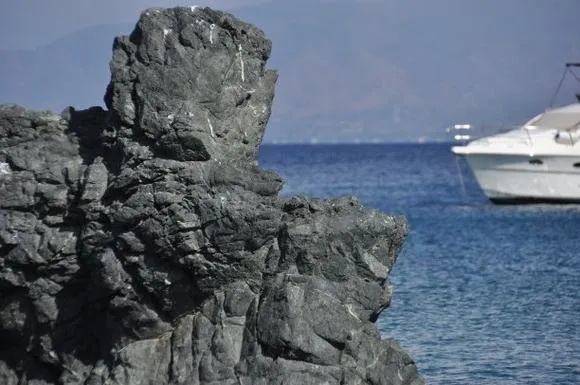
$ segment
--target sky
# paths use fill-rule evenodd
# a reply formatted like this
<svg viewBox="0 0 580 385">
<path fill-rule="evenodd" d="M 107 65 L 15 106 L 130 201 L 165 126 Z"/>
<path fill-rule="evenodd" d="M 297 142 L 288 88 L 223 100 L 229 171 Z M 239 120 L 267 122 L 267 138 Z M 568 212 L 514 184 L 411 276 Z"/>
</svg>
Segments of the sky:
<svg viewBox="0 0 580 385">
<path fill-rule="evenodd" d="M 268 0 L 211 0 L 194 2 L 174 0 L 29 0 L 3 0 L 0 4 L 0 49 L 32 49 L 50 43 L 67 34 L 90 26 L 102 24 L 130 23 L 136 21 L 141 11 L 149 7 L 171 7 L 179 5 L 194 5 L 209 6 L 220 9 L 233 10 L 263 2 Z"/>
</svg>

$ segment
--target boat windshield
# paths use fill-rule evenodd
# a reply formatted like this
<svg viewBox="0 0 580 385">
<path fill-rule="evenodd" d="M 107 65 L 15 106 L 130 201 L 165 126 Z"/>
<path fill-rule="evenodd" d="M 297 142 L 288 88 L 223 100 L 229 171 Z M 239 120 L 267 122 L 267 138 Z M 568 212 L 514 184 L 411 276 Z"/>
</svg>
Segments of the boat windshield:
<svg viewBox="0 0 580 385">
<path fill-rule="evenodd" d="M 524 125 L 529 128 L 539 127 L 557 129 L 560 130 L 568 130 L 576 128 L 580 125 L 580 103 L 550 110 L 549 110 L 535 117 Z"/>
</svg>

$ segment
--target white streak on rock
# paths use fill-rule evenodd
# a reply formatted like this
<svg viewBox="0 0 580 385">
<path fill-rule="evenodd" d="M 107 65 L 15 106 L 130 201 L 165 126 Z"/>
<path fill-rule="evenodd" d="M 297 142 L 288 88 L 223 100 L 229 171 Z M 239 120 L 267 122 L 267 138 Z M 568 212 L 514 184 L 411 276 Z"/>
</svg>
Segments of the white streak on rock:
<svg viewBox="0 0 580 385">
<path fill-rule="evenodd" d="M 211 24 L 209 27 L 210 31 L 210 44 L 213 44 L 214 42 L 214 37 L 213 39 L 214 34 L 215 24 Z"/>
<path fill-rule="evenodd" d="M 213 137 L 211 138 L 215 138 L 215 137 L 212 124 L 209 117 L 207 117 L 208 127 L 209 125 L 210 135 Z"/>
<path fill-rule="evenodd" d="M 352 306 L 353 305 L 349 304 L 347 305 L 346 306 L 347 310 L 351 316 L 352 315 L 355 318 L 360 321 L 360 319 L 353 311 Z"/>
<path fill-rule="evenodd" d="M 195 5 L 193 6 L 190 7 L 190 8 L 193 13 L 199 6 Z"/>
<path fill-rule="evenodd" d="M 174 122 L 175 116 L 174 114 L 169 114 L 167 117 L 168 120 L 170 124 Z"/>
<path fill-rule="evenodd" d="M 164 280 L 165 285 L 169 285 L 167 286 L 171 285 L 171 281 L 169 281 L 166 277 Z"/>
<path fill-rule="evenodd" d="M 0 175 L 7 175 L 11 174 L 11 170 L 9 164 L 4 162 L 0 162 Z"/>
<path fill-rule="evenodd" d="M 171 29 L 164 29 L 163 31 L 165 38 L 171 31 Z"/>
<path fill-rule="evenodd" d="M 399 380 L 403 381 L 403 379 L 399 370 L 397 370 L 397 373 Z"/>
<path fill-rule="evenodd" d="M 241 44 L 238 44 L 238 54 L 240 62 L 241 70 L 241 77 L 242 81 L 245 81 L 245 74 L 244 63 L 242 55 L 242 48 Z"/>
</svg>

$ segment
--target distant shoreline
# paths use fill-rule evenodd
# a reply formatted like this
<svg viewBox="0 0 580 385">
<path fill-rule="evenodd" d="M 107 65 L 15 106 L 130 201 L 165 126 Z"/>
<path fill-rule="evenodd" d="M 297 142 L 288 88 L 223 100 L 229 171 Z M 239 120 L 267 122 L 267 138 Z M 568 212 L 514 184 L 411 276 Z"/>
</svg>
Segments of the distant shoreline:
<svg viewBox="0 0 580 385">
<path fill-rule="evenodd" d="M 428 141 L 424 142 L 412 141 L 395 141 L 391 142 L 318 142 L 314 143 L 304 142 L 264 142 L 259 146 L 328 146 L 368 146 L 401 145 L 453 145 L 454 141 Z"/>
</svg>

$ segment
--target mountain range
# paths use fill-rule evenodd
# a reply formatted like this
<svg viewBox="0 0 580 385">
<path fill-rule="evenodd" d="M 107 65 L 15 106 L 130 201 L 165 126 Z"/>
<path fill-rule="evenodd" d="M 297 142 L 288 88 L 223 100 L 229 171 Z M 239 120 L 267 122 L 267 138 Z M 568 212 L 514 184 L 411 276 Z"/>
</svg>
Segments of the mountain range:
<svg viewBox="0 0 580 385">
<path fill-rule="evenodd" d="M 322 0 L 285 2 L 276 0 L 234 10 L 235 15 L 262 28 L 273 42 L 273 51 L 270 67 L 279 69 L 279 79 L 273 113 L 266 136 L 266 142 L 326 142 L 440 140 L 445 138 L 445 127 L 455 122 L 495 123 L 517 123 L 541 111 L 547 107 L 567 61 L 580 61 L 579 24 L 580 4 L 577 0 L 535 1 L 399 0 L 371 1 Z M 0 50 L 0 102 L 13 102 L 39 109 L 59 110 L 70 104 L 80 107 L 103 104 L 102 99 L 109 76 L 108 68 L 113 36 L 131 32 L 133 25 L 109 24 L 90 27 L 70 34 L 48 45 L 32 50 Z M 579 84 L 565 85 L 557 103 L 571 102 Z"/>
</svg>

